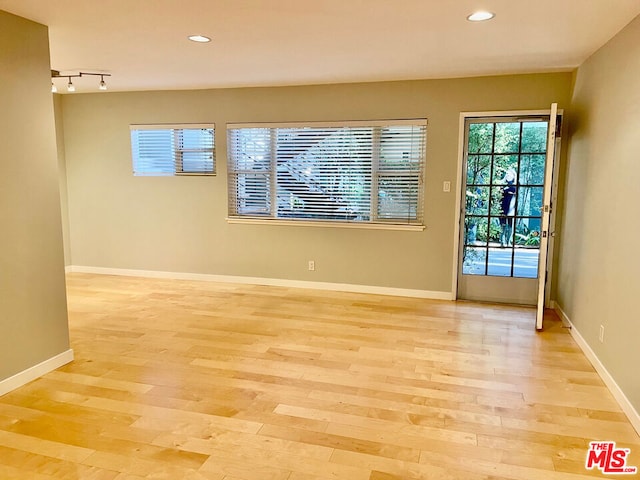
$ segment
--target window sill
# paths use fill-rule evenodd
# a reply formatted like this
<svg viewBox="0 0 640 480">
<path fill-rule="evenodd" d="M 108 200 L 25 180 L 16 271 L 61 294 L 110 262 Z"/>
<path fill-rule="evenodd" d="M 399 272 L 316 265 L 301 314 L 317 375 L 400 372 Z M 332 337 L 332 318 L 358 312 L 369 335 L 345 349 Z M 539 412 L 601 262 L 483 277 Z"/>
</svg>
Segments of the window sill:
<svg viewBox="0 0 640 480">
<path fill-rule="evenodd" d="M 423 225 L 414 225 L 386 223 L 367 223 L 324 221 L 286 220 L 280 219 L 271 219 L 251 217 L 247 218 L 229 217 L 225 220 L 230 224 L 269 225 L 286 226 L 321 227 L 378 230 L 413 231 L 424 231 L 426 227 Z"/>
<path fill-rule="evenodd" d="M 210 177 L 213 176 L 217 176 L 216 172 L 212 173 L 210 172 L 206 173 L 184 172 L 169 172 L 165 173 L 149 172 L 134 172 L 133 175 L 135 177 L 175 177 L 202 176 L 206 176 Z"/>
<path fill-rule="evenodd" d="M 177 172 L 176 171 L 175 176 L 215 176 L 218 175 L 214 172 Z"/>
</svg>

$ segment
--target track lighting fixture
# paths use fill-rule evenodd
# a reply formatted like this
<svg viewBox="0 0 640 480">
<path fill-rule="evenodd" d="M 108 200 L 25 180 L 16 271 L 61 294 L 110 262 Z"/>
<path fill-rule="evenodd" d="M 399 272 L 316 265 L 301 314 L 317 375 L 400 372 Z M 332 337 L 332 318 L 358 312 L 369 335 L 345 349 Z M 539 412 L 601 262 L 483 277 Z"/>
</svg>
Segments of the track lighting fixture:
<svg viewBox="0 0 640 480">
<path fill-rule="evenodd" d="M 99 90 L 103 91 L 107 90 L 107 86 L 104 77 L 110 77 L 112 74 L 104 73 L 80 72 L 76 74 L 61 75 L 59 71 L 55 70 L 51 70 L 51 75 L 52 79 L 56 78 L 68 78 L 67 89 L 68 92 L 75 92 L 75 86 L 72 81 L 72 78 L 81 78 L 87 76 L 99 76 L 100 78 L 99 87 L 98 85 Z M 52 93 L 57 93 L 57 87 L 52 80 L 52 85 L 51 89 Z"/>
</svg>

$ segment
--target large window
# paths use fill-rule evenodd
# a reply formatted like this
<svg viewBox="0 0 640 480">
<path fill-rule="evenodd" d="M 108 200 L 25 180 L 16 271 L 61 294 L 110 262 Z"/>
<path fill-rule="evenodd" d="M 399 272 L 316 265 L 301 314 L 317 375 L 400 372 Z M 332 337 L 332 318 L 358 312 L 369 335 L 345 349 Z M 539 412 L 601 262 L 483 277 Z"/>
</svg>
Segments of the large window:
<svg viewBox="0 0 640 480">
<path fill-rule="evenodd" d="M 255 218 L 420 225 L 422 221 L 423 189 L 426 142 L 426 120 L 259 125 L 228 125 L 229 214 L 231 218 Z"/>
<path fill-rule="evenodd" d="M 215 164 L 214 125 L 209 124 L 199 125 L 134 125 L 130 126 L 134 176 L 199 175 L 215 175 Z"/>
</svg>

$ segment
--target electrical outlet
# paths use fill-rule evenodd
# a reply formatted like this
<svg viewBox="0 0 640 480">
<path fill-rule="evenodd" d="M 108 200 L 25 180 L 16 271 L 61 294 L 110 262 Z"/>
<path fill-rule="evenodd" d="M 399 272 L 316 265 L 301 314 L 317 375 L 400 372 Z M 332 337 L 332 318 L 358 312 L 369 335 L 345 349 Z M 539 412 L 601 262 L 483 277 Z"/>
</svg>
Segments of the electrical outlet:
<svg viewBox="0 0 640 480">
<path fill-rule="evenodd" d="M 315 262 L 313 260 L 309 260 L 308 263 L 308 270 L 311 271 L 315 271 Z"/>
<path fill-rule="evenodd" d="M 604 326 L 602 325 L 600 325 L 599 334 L 599 340 L 602 344 L 604 341 Z"/>
<path fill-rule="evenodd" d="M 451 190 L 451 182 L 449 181 L 444 181 L 443 184 L 443 192 L 450 192 Z"/>
</svg>

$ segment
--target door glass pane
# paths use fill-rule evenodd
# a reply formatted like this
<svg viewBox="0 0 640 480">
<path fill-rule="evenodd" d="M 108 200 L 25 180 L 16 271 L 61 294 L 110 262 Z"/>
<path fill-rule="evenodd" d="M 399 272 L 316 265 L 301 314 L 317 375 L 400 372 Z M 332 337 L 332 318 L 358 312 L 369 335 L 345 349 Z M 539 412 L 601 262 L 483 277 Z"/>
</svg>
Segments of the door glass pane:
<svg viewBox="0 0 640 480">
<path fill-rule="evenodd" d="M 468 147 L 468 154 L 487 153 L 492 153 L 493 149 L 493 141 L 494 123 L 472 123 L 469 126 Z"/>
<path fill-rule="evenodd" d="M 487 235 L 488 219 L 485 217 L 467 216 L 465 219 L 465 244 L 470 245 L 487 245 Z"/>
<path fill-rule="evenodd" d="M 548 127 L 547 122 L 535 121 L 537 122 L 524 122 L 522 125 L 522 142 L 521 151 L 524 153 L 537 153 L 546 152 L 547 133 Z"/>
<path fill-rule="evenodd" d="M 494 153 L 514 153 L 519 152 L 520 140 L 520 122 L 515 122 L 513 123 L 498 123 L 496 124 Z"/>
<path fill-rule="evenodd" d="M 512 258 L 512 254 L 513 250 L 509 248 L 490 248 L 488 254 L 488 265 L 487 274 L 495 276 L 511 276 Z"/>
<path fill-rule="evenodd" d="M 518 155 L 494 155 L 493 175 L 492 182 L 494 184 L 507 184 L 507 176 L 512 177 L 511 181 L 515 183 L 516 177 L 516 173 L 518 170 Z"/>
<path fill-rule="evenodd" d="M 541 210 L 543 199 L 543 187 L 520 187 L 518 190 L 518 199 L 517 216 L 526 216 L 537 217 L 541 216 Z"/>
<path fill-rule="evenodd" d="M 472 155 L 474 156 L 469 156 L 467 166 L 467 185 L 481 185 L 488 184 L 490 180 L 491 155 Z"/>
<path fill-rule="evenodd" d="M 468 186 L 466 192 L 466 212 L 470 215 L 488 215 L 489 203 L 489 187 Z"/>
<path fill-rule="evenodd" d="M 500 244 L 500 240 L 502 228 L 501 226 L 500 219 L 495 217 L 490 217 L 489 228 L 489 234 L 488 232 L 489 240 L 489 244 L 494 246 L 498 246 Z"/>
<path fill-rule="evenodd" d="M 463 274 L 470 275 L 486 275 L 486 268 L 487 248 L 465 247 L 463 254 Z"/>
<path fill-rule="evenodd" d="M 540 238 L 541 220 L 540 216 L 535 218 L 518 218 L 516 223 L 515 244 L 521 246 L 536 248 L 538 248 L 540 244 Z"/>
<path fill-rule="evenodd" d="M 545 154 L 539 154 L 537 155 L 522 155 L 521 158 L 519 180 L 520 185 L 544 185 L 544 169 L 546 158 Z"/>
<path fill-rule="evenodd" d="M 538 269 L 539 249 L 535 248 L 516 248 L 514 251 L 514 277 L 537 278 L 538 274 Z"/>
<path fill-rule="evenodd" d="M 497 185 L 492 187 L 491 188 L 491 206 L 490 211 L 491 215 L 496 216 L 503 216 L 503 200 L 505 196 L 505 185 Z"/>
</svg>

